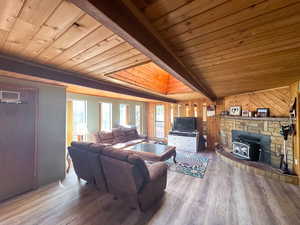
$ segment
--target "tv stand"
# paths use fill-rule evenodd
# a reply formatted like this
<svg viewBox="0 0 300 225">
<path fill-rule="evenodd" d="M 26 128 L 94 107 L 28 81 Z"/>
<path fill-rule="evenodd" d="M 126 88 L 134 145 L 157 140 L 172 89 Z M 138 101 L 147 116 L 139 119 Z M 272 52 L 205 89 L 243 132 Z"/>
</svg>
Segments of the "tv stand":
<svg viewBox="0 0 300 225">
<path fill-rule="evenodd" d="M 168 145 L 173 146 L 175 146 L 177 151 L 185 151 L 192 152 L 196 153 L 198 151 L 199 137 L 199 133 L 198 131 L 194 131 L 188 132 L 172 130 L 172 131 L 169 132 L 168 139 Z"/>
</svg>

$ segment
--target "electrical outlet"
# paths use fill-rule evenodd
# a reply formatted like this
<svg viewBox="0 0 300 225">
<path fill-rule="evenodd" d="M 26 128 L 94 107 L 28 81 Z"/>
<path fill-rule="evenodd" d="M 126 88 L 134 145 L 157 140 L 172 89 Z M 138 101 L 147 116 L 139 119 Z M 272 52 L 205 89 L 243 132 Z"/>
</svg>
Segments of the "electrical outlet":
<svg viewBox="0 0 300 225">
<path fill-rule="evenodd" d="M 298 165 L 298 159 L 295 159 L 295 165 Z"/>
</svg>

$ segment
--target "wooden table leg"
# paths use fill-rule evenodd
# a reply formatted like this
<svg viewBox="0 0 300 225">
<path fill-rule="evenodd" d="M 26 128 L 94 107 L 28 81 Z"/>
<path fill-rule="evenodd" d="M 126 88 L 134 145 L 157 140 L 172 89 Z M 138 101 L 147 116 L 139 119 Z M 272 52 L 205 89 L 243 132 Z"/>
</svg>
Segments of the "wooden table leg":
<svg viewBox="0 0 300 225">
<path fill-rule="evenodd" d="M 71 165 L 71 159 L 69 153 L 67 153 L 67 162 L 68 166 L 67 164 L 67 170 L 66 171 L 68 175 Z"/>
<path fill-rule="evenodd" d="M 176 165 L 177 164 L 176 157 L 176 150 L 173 156 L 173 161 Z"/>
</svg>

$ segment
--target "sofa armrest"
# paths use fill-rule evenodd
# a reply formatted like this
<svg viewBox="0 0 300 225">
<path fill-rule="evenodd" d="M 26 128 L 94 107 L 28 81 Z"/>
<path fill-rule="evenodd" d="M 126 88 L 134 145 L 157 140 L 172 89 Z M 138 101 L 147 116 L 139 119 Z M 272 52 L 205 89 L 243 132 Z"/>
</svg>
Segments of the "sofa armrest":
<svg viewBox="0 0 300 225">
<path fill-rule="evenodd" d="M 153 164 L 148 167 L 150 178 L 150 182 L 151 182 L 160 178 L 161 177 L 166 175 L 167 173 L 167 171 L 168 167 L 166 163 L 162 162 L 157 162 Z"/>
<path fill-rule="evenodd" d="M 147 182 L 139 193 L 138 197 L 139 205 L 141 211 L 145 211 L 151 207 L 155 204 L 162 198 L 167 182 L 167 166 L 166 164 L 162 162 L 151 164 L 148 168 L 150 176 L 150 180 Z"/>
<path fill-rule="evenodd" d="M 148 136 L 144 135 L 138 135 L 138 139 L 144 139 L 148 140 Z"/>
</svg>

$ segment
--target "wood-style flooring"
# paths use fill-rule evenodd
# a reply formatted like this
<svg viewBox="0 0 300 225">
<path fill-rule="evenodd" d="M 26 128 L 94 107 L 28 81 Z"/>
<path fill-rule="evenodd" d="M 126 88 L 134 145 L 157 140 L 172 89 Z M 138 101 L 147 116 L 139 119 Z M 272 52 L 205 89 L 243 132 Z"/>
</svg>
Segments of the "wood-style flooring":
<svg viewBox="0 0 300 225">
<path fill-rule="evenodd" d="M 142 213 L 137 210 L 133 210 L 127 207 L 126 203 L 119 200 L 114 200 L 111 195 L 98 193 L 82 181 L 79 183 L 72 171 L 62 183 L 55 183 L 18 197 L 0 204 L 0 225 L 7 225 L 117 225 L 143 225 L 147 224 L 156 225 L 237 225 L 300 225 L 300 187 L 275 181 L 262 177 L 249 174 L 245 171 L 233 167 L 218 159 L 215 154 L 209 153 L 210 161 L 204 179 L 199 179 L 173 172 L 168 173 L 168 184 L 164 199 L 155 207 L 146 213 Z"/>
</svg>

